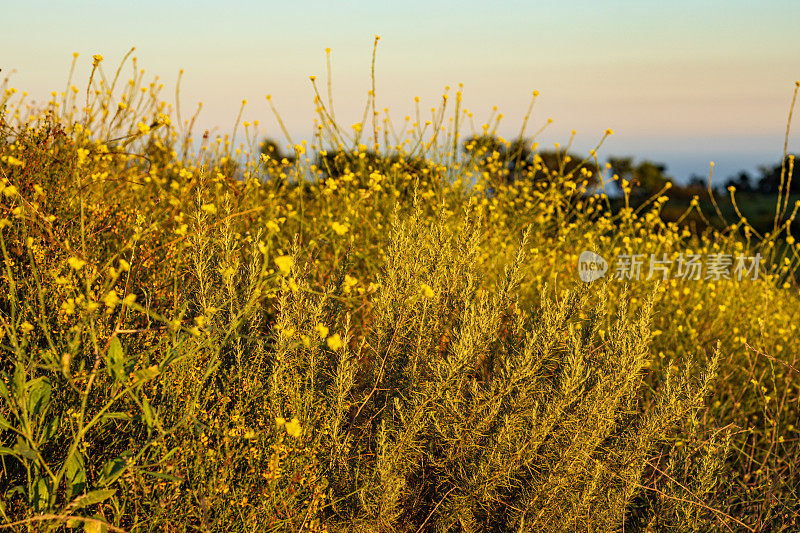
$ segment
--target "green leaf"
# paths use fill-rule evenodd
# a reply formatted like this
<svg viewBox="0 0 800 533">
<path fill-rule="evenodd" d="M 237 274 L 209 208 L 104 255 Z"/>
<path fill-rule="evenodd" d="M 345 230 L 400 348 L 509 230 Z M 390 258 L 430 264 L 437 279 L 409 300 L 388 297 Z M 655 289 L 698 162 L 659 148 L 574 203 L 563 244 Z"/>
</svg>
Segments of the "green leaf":
<svg viewBox="0 0 800 533">
<path fill-rule="evenodd" d="M 87 507 L 104 501 L 113 496 L 117 490 L 113 489 L 103 489 L 101 490 L 95 490 L 77 498 L 73 503 L 74 503 L 76 509 Z"/>
<path fill-rule="evenodd" d="M 38 446 L 51 439 L 58 429 L 60 425 L 60 416 L 55 416 L 48 421 L 45 425 L 44 430 L 37 443 Z"/>
<path fill-rule="evenodd" d="M 131 420 L 132 418 L 130 414 L 122 412 L 107 412 L 102 415 L 101 420 L 105 421 L 110 419 L 117 420 Z"/>
<path fill-rule="evenodd" d="M 66 466 L 66 499 L 69 500 L 76 495 L 82 494 L 86 488 L 86 474 L 83 457 L 77 450 L 68 459 Z"/>
<path fill-rule="evenodd" d="M 31 461 L 38 461 L 39 457 L 36 451 L 35 451 L 28 446 L 19 442 L 13 447 L 13 452 L 17 455 L 25 458 Z"/>
<path fill-rule="evenodd" d="M 103 486 L 107 486 L 111 484 L 119 478 L 125 470 L 128 464 L 127 460 L 131 453 L 123 453 L 122 455 L 110 460 L 103 466 L 98 484 Z"/>
<path fill-rule="evenodd" d="M 49 381 L 40 377 L 27 383 L 28 395 L 28 410 L 33 416 L 37 416 L 45 411 L 49 405 L 51 393 L 51 387 Z"/>
<path fill-rule="evenodd" d="M 7 400 L 9 399 L 9 392 L 7 387 L 5 383 L 5 381 L 7 378 L 5 372 L 0 372 L 0 396 Z"/>
<path fill-rule="evenodd" d="M 34 486 L 31 496 L 31 504 L 36 511 L 42 511 L 48 506 L 50 494 L 49 485 L 46 478 L 42 476 L 40 476 Z"/>
<path fill-rule="evenodd" d="M 154 366 L 149 367 L 139 370 L 134 373 L 134 380 L 136 385 L 143 383 L 152 379 L 158 375 L 159 371 L 157 366 L 153 365 Z"/>
<path fill-rule="evenodd" d="M 175 447 L 164 455 L 161 459 L 161 461 L 165 461 L 173 455 L 179 450 L 179 447 Z"/>
<path fill-rule="evenodd" d="M 16 485 L 8 489 L 7 489 L 3 495 L 8 502 L 10 499 L 16 495 L 18 495 L 23 498 L 27 497 L 26 487 L 22 485 Z"/>
<path fill-rule="evenodd" d="M 107 525 L 98 519 L 99 520 L 84 521 L 84 531 L 87 533 L 104 533 L 108 530 Z"/>
<path fill-rule="evenodd" d="M 12 449 L 5 447 L 0 447 L 0 456 L 5 455 L 10 455 L 15 457 L 19 457 L 19 453 Z"/>
<path fill-rule="evenodd" d="M 148 428 L 152 428 L 155 419 L 153 411 L 146 397 L 143 394 L 142 399 L 143 414 Z"/>
<path fill-rule="evenodd" d="M 118 338 L 119 337 L 114 336 L 111 341 L 106 360 L 106 366 L 110 376 L 118 382 L 123 382 L 126 380 L 125 367 L 125 355 L 121 343 Z"/>
</svg>

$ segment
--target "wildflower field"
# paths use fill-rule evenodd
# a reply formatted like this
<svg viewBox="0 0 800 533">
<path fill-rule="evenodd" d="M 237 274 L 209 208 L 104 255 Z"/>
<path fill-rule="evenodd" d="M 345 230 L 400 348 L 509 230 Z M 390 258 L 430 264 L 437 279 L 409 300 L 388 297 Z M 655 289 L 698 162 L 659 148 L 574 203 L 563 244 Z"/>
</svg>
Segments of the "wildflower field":
<svg viewBox="0 0 800 533">
<path fill-rule="evenodd" d="M 394 124 L 376 104 L 374 82 L 361 123 L 337 123 L 328 89 L 314 78 L 317 132 L 309 141 L 268 143 L 243 106 L 233 132 L 222 137 L 193 130 L 195 118 L 167 100 L 157 79 L 150 84 L 133 57 L 110 69 L 95 55 L 90 80 L 71 81 L 45 105 L 32 105 L 6 81 L 0 101 L 0 529 L 15 531 L 392 531 L 405 532 L 554 531 L 798 531 L 800 509 L 798 247 L 790 231 L 798 206 L 778 193 L 772 232 L 758 232 L 742 216 L 721 228 L 685 223 L 706 216 L 697 199 L 675 223 L 662 220 L 668 190 L 635 207 L 611 201 L 604 188 L 615 179 L 599 160 L 607 130 L 585 162 L 536 157 L 535 114 L 513 118 L 533 155 L 529 167 L 512 175 L 491 143 L 500 115 L 481 124 L 463 107 L 461 90 L 447 90 L 437 106 Z M 578 279 L 578 257 L 586 249 L 608 258 L 632 253 L 676 260 L 688 254 L 762 257 L 757 276 L 602 278 L 587 284 Z"/>
</svg>

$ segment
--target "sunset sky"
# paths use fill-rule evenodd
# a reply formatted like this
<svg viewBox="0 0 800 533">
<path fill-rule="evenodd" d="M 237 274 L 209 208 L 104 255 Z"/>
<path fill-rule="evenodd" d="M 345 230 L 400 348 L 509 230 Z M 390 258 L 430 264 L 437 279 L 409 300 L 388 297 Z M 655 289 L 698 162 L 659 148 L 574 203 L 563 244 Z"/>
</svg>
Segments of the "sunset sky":
<svg viewBox="0 0 800 533">
<path fill-rule="evenodd" d="M 577 150 L 591 149 L 607 127 L 616 131 L 601 152 L 601 156 L 630 155 L 666 162 L 672 175 L 682 180 L 692 172 L 707 173 L 709 160 L 715 160 L 720 180 L 740 169 L 779 160 L 794 83 L 800 76 L 800 3 L 795 0 L 751 1 L 642 1 L 479 2 L 471 1 L 340 2 L 174 1 L 23 1 L 4 4 L 0 37 L 0 77 L 16 69 L 11 85 L 43 101 L 51 90 L 63 90 L 73 52 L 81 53 L 76 85 L 86 81 L 94 52 L 104 55 L 106 71 L 113 70 L 130 47 L 150 75 L 160 75 L 171 103 L 179 69 L 183 68 L 182 107 L 186 113 L 202 100 L 201 128 L 215 126 L 230 132 L 242 98 L 249 100 L 244 119 L 260 119 L 272 137 L 281 137 L 264 96 L 269 93 L 295 138 L 309 138 L 314 110 L 309 74 L 325 78 L 325 47 L 332 48 L 334 97 L 337 115 L 347 125 L 360 119 L 369 84 L 370 53 L 374 34 L 381 35 L 376 68 L 378 107 L 388 107 L 396 123 L 412 112 L 414 95 L 421 97 L 424 110 L 438 104 L 445 85 L 464 84 L 464 104 L 481 122 L 496 104 L 505 116 L 500 132 L 511 137 L 519 128 L 533 89 L 541 91 L 533 121 L 534 129 L 551 116 L 555 122 L 540 140 L 543 147 L 568 138 L 571 129 L 577 130 Z M 800 134 L 790 137 L 790 151 L 800 151 Z"/>
</svg>

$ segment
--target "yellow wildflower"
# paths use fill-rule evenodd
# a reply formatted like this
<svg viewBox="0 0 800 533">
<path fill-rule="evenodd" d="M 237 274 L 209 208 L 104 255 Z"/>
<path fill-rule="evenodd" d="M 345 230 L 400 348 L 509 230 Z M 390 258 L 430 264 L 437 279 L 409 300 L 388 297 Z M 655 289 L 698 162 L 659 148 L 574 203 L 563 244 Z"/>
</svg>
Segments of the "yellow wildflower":
<svg viewBox="0 0 800 533">
<path fill-rule="evenodd" d="M 422 284 L 421 289 L 421 293 L 427 298 L 433 298 L 435 294 L 432 288 L 427 284 Z"/>
<path fill-rule="evenodd" d="M 62 303 L 61 307 L 64 312 L 68 315 L 72 315 L 75 311 L 75 302 L 73 298 L 69 298 L 66 302 Z"/>
<path fill-rule="evenodd" d="M 274 259 L 275 264 L 284 275 L 288 275 L 290 272 L 293 265 L 293 261 L 292 257 L 288 256 L 280 256 Z"/>
<path fill-rule="evenodd" d="M 112 308 L 116 306 L 120 301 L 119 297 L 115 291 L 111 290 L 103 299 L 107 307 Z"/>
<path fill-rule="evenodd" d="M 341 349 L 343 346 L 343 342 L 339 334 L 334 334 L 327 339 L 327 344 L 330 349 L 335 351 Z"/>
<path fill-rule="evenodd" d="M 336 222 L 334 222 L 330 225 L 334 232 L 341 236 L 345 234 L 348 230 L 349 229 L 347 225 Z"/>
<path fill-rule="evenodd" d="M 358 283 L 357 279 L 351 276 L 345 274 L 345 278 L 343 284 L 343 289 L 345 293 L 350 293 L 353 287 Z"/>
<path fill-rule="evenodd" d="M 294 417 L 290 422 L 286 423 L 285 426 L 287 433 L 291 436 L 295 438 L 299 437 L 302 433 L 302 429 L 298 419 Z"/>
<path fill-rule="evenodd" d="M 68 262 L 69 265 L 73 270 L 78 271 L 85 266 L 86 262 L 85 261 L 73 256 L 69 258 L 67 262 Z"/>
</svg>

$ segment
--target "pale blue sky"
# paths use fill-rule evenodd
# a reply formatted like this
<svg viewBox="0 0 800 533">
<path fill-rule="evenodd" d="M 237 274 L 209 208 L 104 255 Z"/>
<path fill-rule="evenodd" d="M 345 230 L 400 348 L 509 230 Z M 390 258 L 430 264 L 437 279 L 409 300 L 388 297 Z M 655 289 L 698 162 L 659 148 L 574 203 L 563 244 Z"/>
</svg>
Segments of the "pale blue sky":
<svg viewBox="0 0 800 533">
<path fill-rule="evenodd" d="M 369 64 L 373 34 L 381 35 L 376 72 L 378 105 L 389 109 L 396 122 L 413 110 L 413 96 L 421 96 L 424 109 L 437 104 L 444 86 L 464 83 L 464 103 L 481 120 L 496 104 L 505 115 L 501 132 L 510 135 L 518 129 L 533 89 L 542 91 L 532 123 L 536 126 L 551 116 L 556 123 L 541 139 L 543 145 L 566 140 L 572 128 L 578 131 L 576 146 L 587 151 L 609 126 L 616 132 L 600 155 L 635 155 L 665 161 L 677 177 L 706 171 L 708 160 L 716 160 L 720 177 L 770 159 L 779 160 L 794 80 L 800 78 L 800 1 L 596 1 L 526 2 L 517 1 L 385 2 L 127 1 L 29 1 L 4 3 L 0 25 L 0 67 L 6 72 L 16 68 L 13 85 L 43 99 L 52 90 L 63 90 L 72 52 L 81 52 L 82 66 L 75 79 L 85 81 L 92 54 L 103 53 L 109 71 L 134 44 L 140 65 L 164 81 L 170 95 L 180 67 L 185 69 L 182 104 L 185 114 L 201 99 L 205 105 L 200 125 L 231 129 L 242 97 L 250 101 L 244 118 L 260 120 L 276 138 L 280 135 L 263 97 L 270 92 L 294 137 L 309 137 L 313 115 L 313 96 L 308 75 L 325 76 L 325 47 L 332 47 L 335 103 L 338 117 L 347 124 L 359 120 L 369 85 Z M 800 152 L 800 135 L 793 135 L 790 148 Z"/>
</svg>

